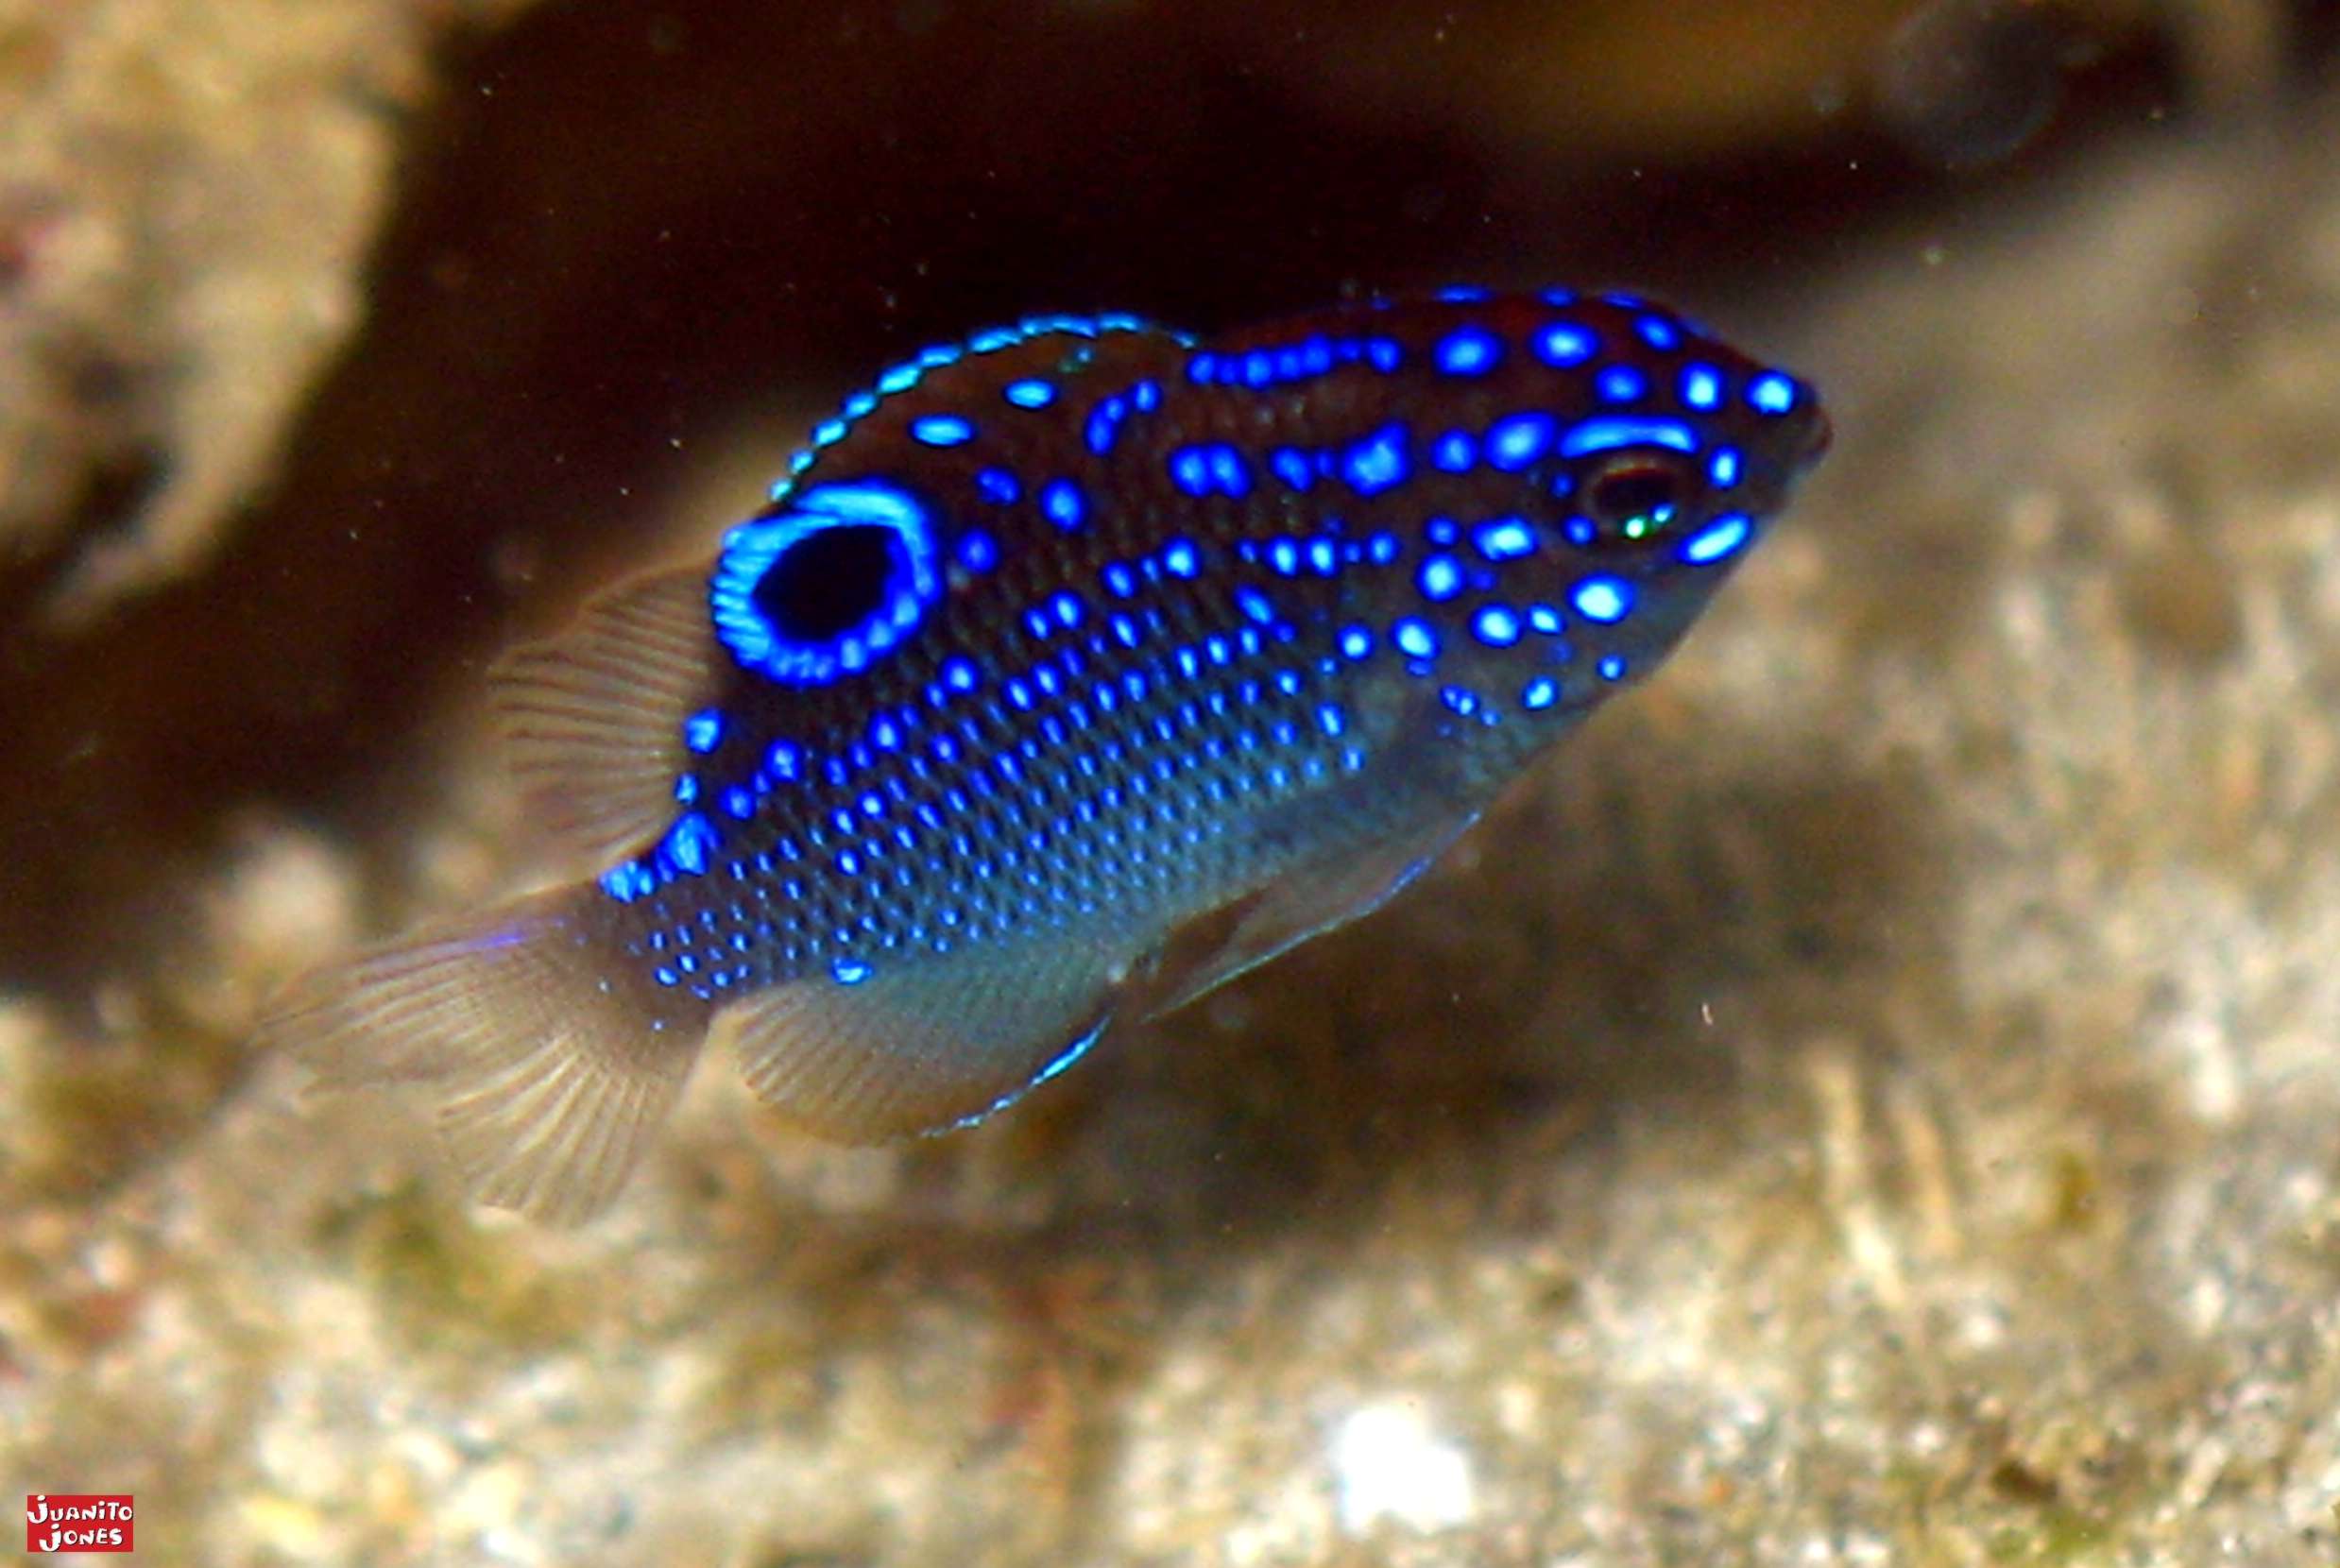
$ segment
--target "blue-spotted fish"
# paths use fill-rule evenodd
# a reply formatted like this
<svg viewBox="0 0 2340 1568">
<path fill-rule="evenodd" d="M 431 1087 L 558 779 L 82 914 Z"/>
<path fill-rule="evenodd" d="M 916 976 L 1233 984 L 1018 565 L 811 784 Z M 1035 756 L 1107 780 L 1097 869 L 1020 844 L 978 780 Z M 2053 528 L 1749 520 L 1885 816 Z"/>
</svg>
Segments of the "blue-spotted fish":
<svg viewBox="0 0 2340 1568">
<path fill-rule="evenodd" d="M 925 353 L 849 401 L 708 565 L 642 577 L 592 603 L 567 635 L 508 655 L 491 683 L 531 814 L 573 854 L 573 883 L 449 922 L 296 985 L 266 1030 L 332 1084 L 418 1084 L 483 1201 L 567 1219 L 606 1203 L 672 1105 L 711 1031 L 735 1040 L 755 1091 L 805 1128 L 857 1142 L 973 1123 L 1068 1067 L 1111 1026 L 1151 1018 L 1387 898 L 1443 848 L 1538 753 L 1666 655 L 1828 440 L 1814 391 L 1642 298 L 1448 291 L 1425 300 L 1348 304 L 1204 341 L 1122 316 L 1040 318 Z"/>
</svg>

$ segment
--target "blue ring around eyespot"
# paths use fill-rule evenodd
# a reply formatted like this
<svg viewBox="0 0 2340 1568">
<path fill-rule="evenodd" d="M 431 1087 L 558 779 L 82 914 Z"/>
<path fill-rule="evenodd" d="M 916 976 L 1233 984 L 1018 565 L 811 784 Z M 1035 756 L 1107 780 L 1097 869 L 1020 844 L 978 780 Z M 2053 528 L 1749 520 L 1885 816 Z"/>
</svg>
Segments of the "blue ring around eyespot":
<svg viewBox="0 0 2340 1568">
<path fill-rule="evenodd" d="M 925 503 L 898 486 L 876 479 L 816 486 L 792 495 L 786 511 L 742 523 L 727 534 L 709 585 L 709 611 L 718 639 L 743 668 L 788 685 L 818 686 L 859 672 L 908 636 L 942 594 L 933 516 Z M 849 526 L 886 528 L 896 543 L 884 603 L 863 621 L 834 637 L 810 641 L 791 639 L 756 605 L 754 594 L 765 575 L 794 546 L 816 533 Z"/>
</svg>

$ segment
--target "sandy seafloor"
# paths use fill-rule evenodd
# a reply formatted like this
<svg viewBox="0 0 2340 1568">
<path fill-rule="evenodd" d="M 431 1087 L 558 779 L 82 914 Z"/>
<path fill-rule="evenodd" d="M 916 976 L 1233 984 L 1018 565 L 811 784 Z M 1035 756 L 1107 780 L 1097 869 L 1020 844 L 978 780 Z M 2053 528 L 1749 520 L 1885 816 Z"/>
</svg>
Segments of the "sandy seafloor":
<svg viewBox="0 0 2340 1568">
<path fill-rule="evenodd" d="M 0 1472 L 21 1490 L 134 1491 L 143 1559 L 169 1564 L 2328 1564 L 2340 1559 L 2340 124 L 2330 114 L 2205 137 L 2151 137 L 1941 246 L 1907 232 L 1816 268 L 1790 315 L 1730 325 L 1825 384 L 1837 451 L 1659 681 L 1606 713 L 1399 904 L 1108 1053 L 983 1131 L 899 1150 L 842 1152 L 778 1130 L 724 1070 L 702 1072 L 672 1138 L 605 1221 L 558 1234 L 464 1207 L 409 1122 L 375 1104 L 297 1106 L 286 1071 L 257 1063 L 207 1117 L 157 1132 L 127 1116 L 186 1060 L 232 1050 L 263 984 L 382 925 L 374 866 L 317 834 L 262 820 L 207 881 L 196 944 L 215 956 L 85 1023 L 33 995 L 0 1006 Z M 484 895 L 520 875 L 493 758 L 465 749 L 444 811 L 412 834 L 423 904 Z"/>
</svg>

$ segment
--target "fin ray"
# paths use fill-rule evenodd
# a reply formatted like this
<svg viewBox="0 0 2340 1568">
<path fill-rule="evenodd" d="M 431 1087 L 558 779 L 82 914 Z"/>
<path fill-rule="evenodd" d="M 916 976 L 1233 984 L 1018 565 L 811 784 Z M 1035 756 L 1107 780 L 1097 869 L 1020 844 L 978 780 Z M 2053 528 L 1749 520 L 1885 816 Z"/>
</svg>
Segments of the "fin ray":
<svg viewBox="0 0 2340 1568">
<path fill-rule="evenodd" d="M 555 637 L 522 644 L 498 658 L 489 674 L 492 700 L 529 817 L 597 869 L 655 839 L 674 817 L 674 782 L 690 763 L 679 726 L 711 691 L 720 653 L 708 617 L 705 576 L 693 569 L 642 575 L 588 603 L 572 627 Z"/>
<path fill-rule="evenodd" d="M 736 1005 L 724 1015 L 739 1041 L 746 1080 L 760 1097 L 793 1123 L 840 1141 L 869 1142 L 971 1124 L 1006 1105 L 1078 1059 L 1110 1025 L 1126 968 L 1103 950 L 1068 942 L 1044 951 L 1035 943 L 981 956 L 910 959 L 850 986 L 821 977 L 779 986 Z"/>
<path fill-rule="evenodd" d="M 317 1086 L 331 1090 L 384 1087 L 417 1089 L 432 1103 L 437 1131 L 479 1201 L 555 1221 L 579 1221 L 606 1207 L 672 1109 L 699 1049 L 705 1026 L 608 964 L 572 893 L 556 891 L 450 922 L 302 980 L 281 997 L 261 1031 L 263 1048 L 288 1051 L 309 1068 Z"/>
</svg>

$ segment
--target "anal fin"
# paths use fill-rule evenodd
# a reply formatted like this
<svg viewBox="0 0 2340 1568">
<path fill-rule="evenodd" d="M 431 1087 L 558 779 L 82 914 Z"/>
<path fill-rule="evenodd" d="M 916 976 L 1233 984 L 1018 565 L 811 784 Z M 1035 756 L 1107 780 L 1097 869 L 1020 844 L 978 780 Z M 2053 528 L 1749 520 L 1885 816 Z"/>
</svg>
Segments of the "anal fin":
<svg viewBox="0 0 2340 1568">
<path fill-rule="evenodd" d="M 825 977 L 796 980 L 736 1003 L 722 1014 L 722 1027 L 737 1035 L 749 1085 L 782 1116 L 812 1133 L 845 1142 L 870 1142 L 967 1125 L 982 1119 L 1069 1065 L 1092 1045 L 1111 1021 L 1125 970 L 1108 954 L 1068 936 L 1060 946 L 1028 941 L 997 950 L 875 962 L 865 977 L 851 985 Z"/>
</svg>

